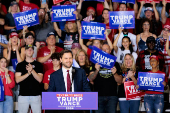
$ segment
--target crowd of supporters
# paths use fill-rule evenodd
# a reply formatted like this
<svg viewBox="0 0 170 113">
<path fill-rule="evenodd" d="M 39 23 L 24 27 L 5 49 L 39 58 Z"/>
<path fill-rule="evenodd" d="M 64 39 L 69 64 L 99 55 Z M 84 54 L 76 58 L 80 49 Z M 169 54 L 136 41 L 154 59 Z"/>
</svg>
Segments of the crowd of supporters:
<svg viewBox="0 0 170 113">
<path fill-rule="evenodd" d="M 41 110 L 41 93 L 49 90 L 50 74 L 51 74 L 61 68 L 60 56 L 60 52 L 67 49 L 72 51 L 73 55 L 73 63 L 77 63 L 80 67 L 85 70 L 91 90 L 91 91 L 98 92 L 98 110 L 84 112 L 103 113 L 115 113 L 120 110 L 120 113 L 138 113 L 141 101 L 144 101 L 145 111 L 148 113 L 163 113 L 168 106 L 169 101 L 169 97 L 162 92 L 150 91 L 145 91 L 144 99 L 142 98 L 137 98 L 130 100 L 126 100 L 125 92 L 123 83 L 127 81 L 133 81 L 137 89 L 138 72 L 165 73 L 165 81 L 161 83 L 164 85 L 165 91 L 168 90 L 168 83 L 170 71 L 170 49 L 169 45 L 170 35 L 170 4 L 165 0 L 159 1 L 159 4 L 152 1 L 149 3 L 145 3 L 145 1 L 135 0 L 135 4 L 113 2 L 110 0 L 106 0 L 103 2 L 79 0 L 65 0 L 57 4 L 53 4 L 53 0 L 47 0 L 43 5 L 41 0 L 0 0 L 0 75 L 3 81 L 5 92 L 5 100 L 0 103 L 0 113 L 13 113 L 11 112 L 27 113 L 29 109 L 34 113 L 46 112 Z M 117 29 L 111 29 L 109 26 L 109 11 L 135 11 L 135 29 L 125 29 L 121 26 Z M 90 22 L 97 22 L 106 24 L 106 30 L 105 32 L 106 40 L 90 39 L 81 39 L 81 22 L 82 20 Z M 30 10 L 36 8 L 38 9 L 39 24 L 31 27 L 24 26 L 22 30 L 16 30 L 16 27 L 13 14 Z M 76 5 L 76 11 L 73 12 L 76 16 L 76 21 L 51 22 L 52 6 L 56 5 Z M 95 64 L 89 61 L 92 50 L 92 46 L 95 46 L 105 52 L 117 57 L 116 63 L 112 69 L 103 68 L 97 63 Z M 116 108 L 119 103 L 119 110 Z"/>
</svg>

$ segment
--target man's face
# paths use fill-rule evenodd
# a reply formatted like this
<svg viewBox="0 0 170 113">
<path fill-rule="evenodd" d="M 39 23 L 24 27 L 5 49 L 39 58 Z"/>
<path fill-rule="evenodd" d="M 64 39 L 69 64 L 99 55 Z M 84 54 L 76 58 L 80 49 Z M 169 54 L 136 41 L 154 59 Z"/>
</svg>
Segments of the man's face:
<svg viewBox="0 0 170 113">
<path fill-rule="evenodd" d="M 93 40 L 93 46 L 95 46 L 100 49 L 101 47 L 101 45 L 100 40 Z"/>
<path fill-rule="evenodd" d="M 26 39 L 26 44 L 28 45 L 32 45 L 34 41 L 34 39 L 31 35 L 27 37 L 26 37 L 25 41 Z"/>
<path fill-rule="evenodd" d="M 45 17 L 45 11 L 42 9 L 41 8 L 38 12 L 38 16 L 43 17 Z"/>
<path fill-rule="evenodd" d="M 54 59 L 52 60 L 53 66 L 60 66 L 60 60 Z"/>
<path fill-rule="evenodd" d="M 73 58 L 71 53 L 64 53 L 62 57 L 61 59 L 60 57 L 60 60 L 62 64 L 63 67 L 66 68 L 70 68 L 71 67 L 73 62 Z"/>
<path fill-rule="evenodd" d="M 154 50 L 155 46 L 155 42 L 153 41 L 149 42 L 148 41 L 147 46 L 149 50 Z"/>
<path fill-rule="evenodd" d="M 25 50 L 25 53 L 27 57 L 32 57 L 34 53 L 34 51 L 30 46 L 30 48 Z"/>
<path fill-rule="evenodd" d="M 109 54 L 111 53 L 111 51 L 109 45 L 105 44 L 102 46 L 102 50 Z"/>
<path fill-rule="evenodd" d="M 145 17 L 149 19 L 152 19 L 153 12 L 148 10 L 148 11 L 145 12 Z"/>
<path fill-rule="evenodd" d="M 55 36 L 53 35 L 51 35 L 46 39 L 47 45 L 54 46 L 56 42 Z"/>
<path fill-rule="evenodd" d="M 86 13 L 87 16 L 94 15 L 95 13 L 96 12 L 92 9 L 89 9 Z"/>
<path fill-rule="evenodd" d="M 125 4 L 121 4 L 119 7 L 119 11 L 126 11 L 127 9 Z"/>
</svg>

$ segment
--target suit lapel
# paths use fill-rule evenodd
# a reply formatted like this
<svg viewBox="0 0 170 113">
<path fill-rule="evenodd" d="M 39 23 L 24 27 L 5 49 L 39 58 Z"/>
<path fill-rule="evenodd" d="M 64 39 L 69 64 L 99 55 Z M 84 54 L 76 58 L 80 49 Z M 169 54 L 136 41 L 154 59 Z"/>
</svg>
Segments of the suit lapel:
<svg viewBox="0 0 170 113">
<path fill-rule="evenodd" d="M 59 76 L 60 76 L 60 79 L 59 79 L 61 83 L 61 86 L 57 86 L 62 88 L 60 89 L 65 92 L 66 92 L 65 84 L 63 75 L 62 68 L 61 68 Z"/>
<path fill-rule="evenodd" d="M 73 80 L 74 86 L 74 92 L 78 91 L 77 90 L 77 84 L 76 77 L 77 77 L 76 74 L 77 74 L 76 71 L 76 70 L 73 66 L 74 71 L 75 70 L 74 74 L 73 72 L 72 75 L 74 82 Z"/>
</svg>

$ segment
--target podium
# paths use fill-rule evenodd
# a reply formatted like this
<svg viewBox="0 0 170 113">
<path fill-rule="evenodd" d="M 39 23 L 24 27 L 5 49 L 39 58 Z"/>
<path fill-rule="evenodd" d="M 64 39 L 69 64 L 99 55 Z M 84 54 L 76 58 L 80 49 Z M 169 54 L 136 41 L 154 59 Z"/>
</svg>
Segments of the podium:
<svg viewBox="0 0 170 113">
<path fill-rule="evenodd" d="M 42 92 L 42 110 L 98 110 L 98 92 Z"/>
</svg>

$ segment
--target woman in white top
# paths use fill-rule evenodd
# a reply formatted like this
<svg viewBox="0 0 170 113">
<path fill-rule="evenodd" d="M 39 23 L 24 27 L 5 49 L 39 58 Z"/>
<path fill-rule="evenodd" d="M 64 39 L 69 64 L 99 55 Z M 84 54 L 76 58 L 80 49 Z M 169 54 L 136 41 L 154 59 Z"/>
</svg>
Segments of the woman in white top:
<svg viewBox="0 0 170 113">
<path fill-rule="evenodd" d="M 130 53 L 133 55 L 135 62 L 136 62 L 137 57 L 137 53 L 133 51 L 133 47 L 130 39 L 128 36 L 124 36 L 122 39 L 122 44 L 121 48 L 117 47 L 117 43 L 121 34 L 123 29 L 121 28 L 123 27 L 119 27 L 119 33 L 116 38 L 113 44 L 114 51 L 114 55 L 117 57 L 117 61 L 120 65 L 124 62 L 123 61 L 125 54 Z"/>
</svg>

